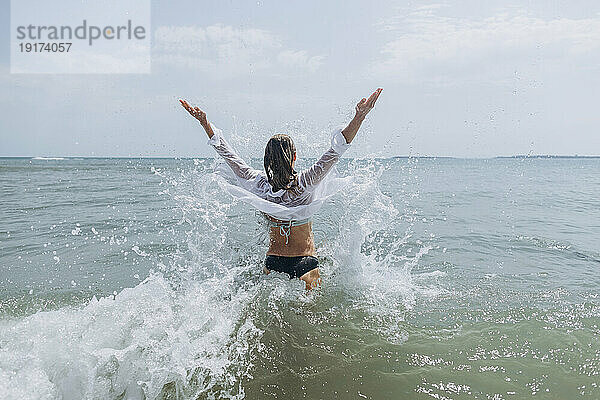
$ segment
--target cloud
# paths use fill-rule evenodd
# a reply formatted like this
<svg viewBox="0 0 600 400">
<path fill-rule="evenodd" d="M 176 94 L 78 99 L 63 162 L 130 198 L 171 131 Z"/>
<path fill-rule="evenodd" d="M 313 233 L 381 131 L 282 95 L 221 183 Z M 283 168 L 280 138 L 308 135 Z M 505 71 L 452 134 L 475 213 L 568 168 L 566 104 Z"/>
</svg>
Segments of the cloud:
<svg viewBox="0 0 600 400">
<path fill-rule="evenodd" d="M 278 54 L 277 58 L 278 62 L 284 66 L 295 68 L 305 69 L 311 72 L 315 72 L 322 64 L 325 57 L 323 56 L 309 56 L 306 51 L 302 50 L 298 51 L 290 50 L 284 50 Z"/>
<path fill-rule="evenodd" d="M 396 36 L 384 44 L 380 50 L 381 58 L 370 66 L 375 73 L 396 77 L 403 80 L 425 80 L 449 76 L 453 78 L 511 71 L 521 66 L 549 61 L 561 62 L 588 57 L 600 47 L 600 16 L 578 19 L 561 18 L 545 19 L 530 16 L 517 12 L 498 14 L 487 18 L 475 19 L 442 16 L 438 13 L 444 8 L 438 4 L 418 8 L 404 16 L 391 18 L 378 24 L 381 30 Z"/>
<path fill-rule="evenodd" d="M 159 65 L 177 66 L 188 68 L 199 69 L 216 77 L 228 78 L 234 76 L 242 76 L 270 70 L 275 72 L 280 66 L 313 72 L 317 70 L 322 63 L 323 56 L 310 56 L 306 50 L 285 49 L 282 41 L 277 35 L 265 30 L 250 28 L 241 28 L 219 24 L 205 27 L 191 26 L 162 26 L 156 29 L 155 34 L 153 61 Z"/>
</svg>

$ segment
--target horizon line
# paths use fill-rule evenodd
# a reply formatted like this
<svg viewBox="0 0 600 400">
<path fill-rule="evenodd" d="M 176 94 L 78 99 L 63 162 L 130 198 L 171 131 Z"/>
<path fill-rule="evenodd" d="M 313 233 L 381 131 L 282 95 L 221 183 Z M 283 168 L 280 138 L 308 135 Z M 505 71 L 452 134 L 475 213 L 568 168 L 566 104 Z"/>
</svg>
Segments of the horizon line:
<svg viewBox="0 0 600 400">
<path fill-rule="evenodd" d="M 401 155 L 384 157 L 380 156 L 365 158 L 388 159 L 410 159 L 414 158 L 427 159 L 514 159 L 539 158 L 543 159 L 550 158 L 572 159 L 581 158 L 600 158 L 600 155 L 580 155 L 536 154 L 527 155 L 523 154 L 517 154 L 515 155 L 505 155 L 485 157 L 451 156 L 423 155 Z M 212 159 L 219 158 L 213 156 L 205 157 L 183 156 L 180 157 L 176 156 L 62 156 L 49 155 L 45 156 L 0 156 L 0 159 L 26 159 L 44 161 L 57 161 L 71 159 L 71 160 L 82 159 L 174 159 L 188 160 L 199 159 Z M 348 159 L 356 159 L 359 157 L 341 157 Z M 249 159 L 260 159 L 260 157 L 252 157 Z M 316 157 L 306 157 L 309 158 L 318 158 Z"/>
</svg>

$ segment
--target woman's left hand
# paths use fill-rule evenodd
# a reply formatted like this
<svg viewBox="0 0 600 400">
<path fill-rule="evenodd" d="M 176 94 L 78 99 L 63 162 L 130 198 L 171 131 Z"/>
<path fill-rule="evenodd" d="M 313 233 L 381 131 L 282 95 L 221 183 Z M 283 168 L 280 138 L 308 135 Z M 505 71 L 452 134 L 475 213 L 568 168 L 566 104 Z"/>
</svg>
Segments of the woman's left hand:
<svg viewBox="0 0 600 400">
<path fill-rule="evenodd" d="M 195 118 L 200 122 L 207 134 L 210 139 L 214 134 L 212 128 L 207 119 L 207 114 L 198 107 L 192 107 L 187 101 L 180 99 L 181 105 Z"/>
<path fill-rule="evenodd" d="M 182 106 L 195 118 L 201 123 L 204 128 L 208 125 L 207 114 L 203 111 L 198 107 L 193 107 L 186 101 L 181 99 L 179 100 Z"/>
</svg>

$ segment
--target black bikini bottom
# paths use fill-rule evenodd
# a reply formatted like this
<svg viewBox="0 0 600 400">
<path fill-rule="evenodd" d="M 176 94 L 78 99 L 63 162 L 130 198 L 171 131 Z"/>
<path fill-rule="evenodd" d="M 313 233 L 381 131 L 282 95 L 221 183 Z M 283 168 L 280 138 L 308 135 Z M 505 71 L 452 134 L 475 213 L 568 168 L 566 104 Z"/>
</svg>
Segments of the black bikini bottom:
<svg viewBox="0 0 600 400">
<path fill-rule="evenodd" d="M 283 256 L 267 255 L 265 261 L 265 265 L 267 269 L 279 272 L 286 273 L 290 276 L 290 279 L 295 278 L 299 278 L 306 273 L 318 267 L 318 259 L 313 256 L 309 256 L 287 257 Z"/>
</svg>

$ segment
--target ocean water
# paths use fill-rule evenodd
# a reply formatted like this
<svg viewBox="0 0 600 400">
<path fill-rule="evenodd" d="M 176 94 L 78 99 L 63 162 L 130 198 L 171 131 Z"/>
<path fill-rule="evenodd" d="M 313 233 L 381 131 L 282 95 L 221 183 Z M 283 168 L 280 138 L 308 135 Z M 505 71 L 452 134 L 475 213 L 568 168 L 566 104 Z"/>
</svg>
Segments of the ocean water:
<svg viewBox="0 0 600 400">
<path fill-rule="evenodd" d="M 520 399 L 600 399 L 600 159 L 500 159 L 480 160 L 414 158 L 341 160 L 338 170 L 356 177 L 354 185 L 328 202 L 314 218 L 315 237 L 322 266 L 323 287 L 307 294 L 301 282 L 275 273 L 266 276 L 260 273 L 268 239 L 266 226 L 258 213 L 223 192 L 211 174 L 213 159 L 0 159 L 0 398 L 7 399 Z"/>
</svg>

